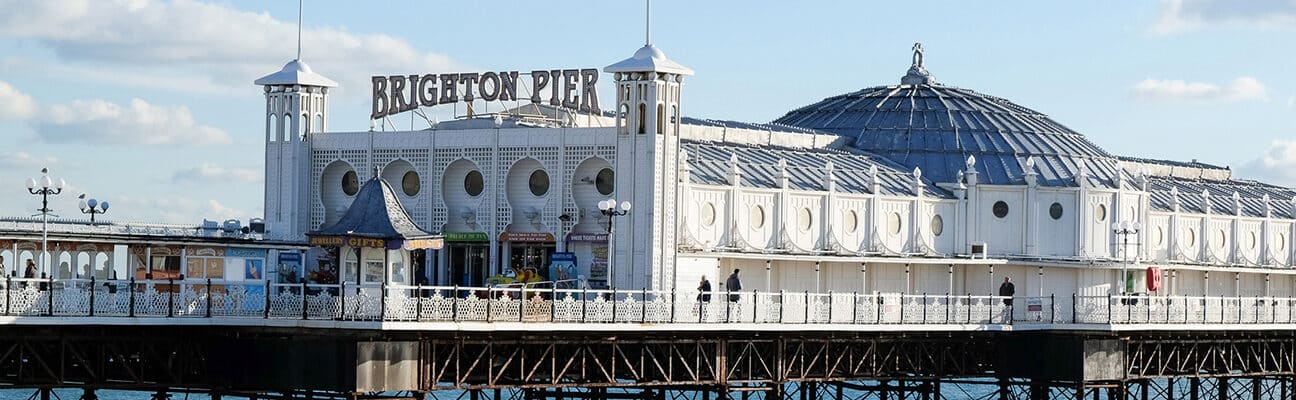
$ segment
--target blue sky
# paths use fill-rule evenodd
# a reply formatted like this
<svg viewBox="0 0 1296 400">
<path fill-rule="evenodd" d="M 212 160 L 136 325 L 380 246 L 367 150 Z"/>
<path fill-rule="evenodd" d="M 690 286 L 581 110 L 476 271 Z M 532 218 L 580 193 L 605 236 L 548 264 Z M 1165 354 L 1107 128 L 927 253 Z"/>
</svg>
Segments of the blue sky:
<svg viewBox="0 0 1296 400">
<path fill-rule="evenodd" d="M 1232 166 L 1236 176 L 1296 186 L 1296 87 L 1290 43 L 1296 42 L 1296 1 L 1280 0 L 1239 2 L 1196 0 L 1063 4 L 1035 1 L 994 2 L 712 1 L 657 0 L 653 5 L 653 42 L 673 59 L 697 71 L 684 89 L 684 113 L 698 117 L 763 122 L 825 97 L 872 86 L 897 83 L 909 65 L 911 43 L 924 43 L 927 67 L 939 82 L 1003 97 L 1049 115 L 1115 154 L 1205 162 Z M 109 219 L 193 223 L 204 217 L 246 219 L 261 214 L 264 99 L 252 80 L 281 68 L 296 52 L 297 1 L 112 0 L 31 2 L 0 0 L 0 159 L 0 215 L 26 215 L 39 205 L 20 183 L 47 165 L 70 186 L 52 205 L 65 216 L 77 217 L 75 194 L 85 193 L 114 203 Z M 369 75 L 602 67 L 631 55 L 644 41 L 642 1 L 463 2 L 306 0 L 303 58 L 318 72 L 342 83 L 332 94 L 331 130 L 367 130 Z M 434 113 L 448 119 L 449 110 L 434 108 Z"/>
</svg>

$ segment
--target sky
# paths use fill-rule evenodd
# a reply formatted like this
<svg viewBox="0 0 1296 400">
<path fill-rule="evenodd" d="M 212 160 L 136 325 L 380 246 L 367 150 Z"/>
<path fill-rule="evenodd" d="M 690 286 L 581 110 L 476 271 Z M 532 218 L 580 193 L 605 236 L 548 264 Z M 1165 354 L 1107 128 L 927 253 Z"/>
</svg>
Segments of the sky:
<svg viewBox="0 0 1296 400">
<path fill-rule="evenodd" d="M 1296 43 L 1296 0 L 1182 0 L 1092 3 L 1037 2 L 762 0 L 732 1 L 653 1 L 651 41 L 674 60 L 695 70 L 681 95 L 684 115 L 765 123 L 791 110 L 830 96 L 874 86 L 896 84 L 909 66 L 912 43 L 923 42 L 926 66 L 939 82 L 1001 97 L 1046 114 L 1114 154 L 1227 165 L 1237 177 L 1296 187 L 1296 82 L 1290 43 Z M 22 183 L 45 167 L 69 186 L 50 203 L 64 218 L 84 218 L 76 207 L 78 194 L 111 202 L 107 220 L 182 223 L 261 216 L 264 179 L 264 94 L 252 81 L 277 70 L 297 55 L 298 1 L 92 0 L 0 1 L 0 216 L 29 216 L 41 205 Z M 331 93 L 330 131 L 369 130 L 369 76 L 377 75 L 604 67 L 629 56 L 645 42 L 643 1 L 552 0 L 547 2 L 503 0 L 489 2 L 304 0 L 301 56 L 315 71 L 340 83 Z M 439 119 L 451 118 L 455 110 L 442 107 L 427 110 Z M 600 91 L 611 94 L 610 79 L 602 79 Z M 393 116 L 402 129 L 411 122 Z"/>
</svg>

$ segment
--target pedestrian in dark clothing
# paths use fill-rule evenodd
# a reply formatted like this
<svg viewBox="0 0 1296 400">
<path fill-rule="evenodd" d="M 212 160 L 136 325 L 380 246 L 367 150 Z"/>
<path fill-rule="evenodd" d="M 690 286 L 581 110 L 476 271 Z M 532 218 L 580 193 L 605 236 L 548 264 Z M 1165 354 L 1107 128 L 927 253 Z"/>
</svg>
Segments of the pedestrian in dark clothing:
<svg viewBox="0 0 1296 400">
<path fill-rule="evenodd" d="M 699 292 L 698 297 L 698 301 L 704 303 L 711 301 L 711 295 L 712 287 L 709 281 L 706 276 L 702 276 L 700 283 L 697 289 Z"/>
<path fill-rule="evenodd" d="M 1009 297 L 1003 300 L 1003 304 L 1011 306 L 1013 303 L 1012 297 L 1015 293 L 1015 287 L 1010 278 L 1009 277 L 1005 277 L 1003 282 L 999 288 L 998 293 L 999 296 L 1004 296 Z"/>
<path fill-rule="evenodd" d="M 728 276 L 726 283 L 726 290 L 730 292 L 729 299 L 730 302 L 735 302 L 739 301 L 740 295 L 736 293 L 742 290 L 742 286 L 738 276 L 740 270 L 736 269 Z"/>
</svg>

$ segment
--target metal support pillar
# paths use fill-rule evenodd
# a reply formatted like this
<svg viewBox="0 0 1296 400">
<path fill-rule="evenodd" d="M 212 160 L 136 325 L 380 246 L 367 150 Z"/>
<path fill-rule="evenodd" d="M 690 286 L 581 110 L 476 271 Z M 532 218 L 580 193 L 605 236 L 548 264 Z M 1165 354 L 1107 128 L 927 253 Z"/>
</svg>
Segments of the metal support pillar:
<svg viewBox="0 0 1296 400">
<path fill-rule="evenodd" d="M 1225 377 L 1217 378 L 1217 382 L 1218 400 L 1229 400 L 1229 386 L 1231 383 L 1229 378 Z"/>
<path fill-rule="evenodd" d="M 50 388 L 41 388 L 39 389 L 40 399 L 43 400 L 50 400 L 51 398 L 51 393 L 52 389 Z"/>
<path fill-rule="evenodd" d="M 998 400 L 1010 400 L 1011 395 L 1007 379 L 1005 378 L 999 378 L 998 383 Z"/>
<path fill-rule="evenodd" d="M 97 400 L 99 399 L 96 392 L 96 389 L 92 388 L 85 388 L 79 400 Z M 213 397 L 212 400 L 219 400 L 219 397 Z"/>
<path fill-rule="evenodd" d="M 1200 400 L 1200 388 L 1201 390 L 1200 382 L 1200 378 L 1194 377 L 1189 378 L 1189 385 L 1190 389 L 1189 394 L 1190 400 Z"/>
</svg>

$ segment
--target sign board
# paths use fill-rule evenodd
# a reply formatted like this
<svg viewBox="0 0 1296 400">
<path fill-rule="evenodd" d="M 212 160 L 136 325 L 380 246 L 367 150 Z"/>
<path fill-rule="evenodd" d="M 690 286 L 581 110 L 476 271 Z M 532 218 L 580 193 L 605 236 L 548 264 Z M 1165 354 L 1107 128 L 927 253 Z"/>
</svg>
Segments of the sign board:
<svg viewBox="0 0 1296 400">
<path fill-rule="evenodd" d="M 1027 301 L 1027 311 L 1033 311 L 1037 312 L 1043 310 L 1042 303 L 1042 299 L 1038 298 L 1028 298 Z"/>
<path fill-rule="evenodd" d="M 517 88 L 521 79 L 530 78 L 530 101 L 536 105 L 547 101 L 550 106 L 562 107 L 587 114 L 600 114 L 596 89 L 599 76 L 598 69 L 578 69 L 535 70 L 524 76 L 517 71 L 377 76 L 372 77 L 372 120 L 424 107 L 430 107 L 440 104 L 469 103 L 479 99 L 485 101 L 509 101 L 522 100 L 517 97 Z"/>
<path fill-rule="evenodd" d="M 575 253 L 567 252 L 556 252 L 551 254 L 551 262 L 549 270 L 549 280 L 558 281 L 570 280 L 576 278 L 576 267 L 577 259 Z"/>
<path fill-rule="evenodd" d="M 299 279 L 302 275 L 302 258 L 300 253 L 294 252 L 280 252 L 278 259 L 278 274 L 280 283 L 296 283 L 301 281 Z"/>
<path fill-rule="evenodd" d="M 445 232 L 443 236 L 446 242 L 489 242 L 489 236 L 483 232 Z"/>
<path fill-rule="evenodd" d="M 428 238 L 426 239 L 422 239 L 406 240 L 402 242 L 401 248 L 405 250 L 430 249 L 436 250 L 437 249 L 441 249 L 444 245 L 444 239 L 440 238 Z"/>
<path fill-rule="evenodd" d="M 553 234 L 546 232 L 505 232 L 500 235 L 499 240 L 502 242 L 526 242 L 551 243 L 555 241 Z"/>
<path fill-rule="evenodd" d="M 339 247 L 343 246 L 356 247 L 387 248 L 387 243 L 384 239 L 371 238 L 334 236 L 311 236 L 309 242 L 311 246 L 332 247 Z"/>
<path fill-rule="evenodd" d="M 263 249 L 232 247 L 227 247 L 225 253 L 226 257 L 237 258 L 259 258 L 263 259 L 267 257 L 267 250 Z"/>
<path fill-rule="evenodd" d="M 567 235 L 567 242 L 585 242 L 606 243 L 610 236 L 606 233 L 571 233 Z"/>
</svg>

